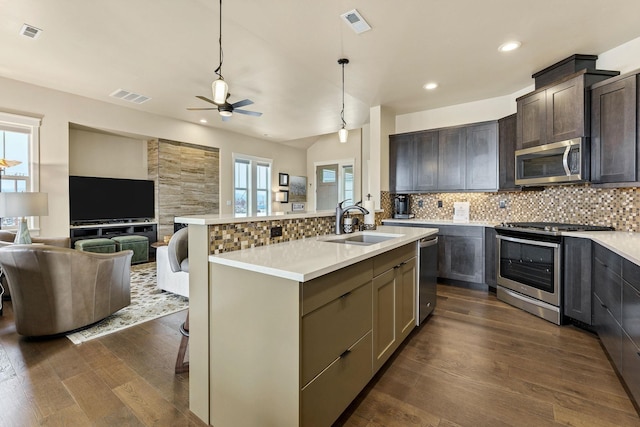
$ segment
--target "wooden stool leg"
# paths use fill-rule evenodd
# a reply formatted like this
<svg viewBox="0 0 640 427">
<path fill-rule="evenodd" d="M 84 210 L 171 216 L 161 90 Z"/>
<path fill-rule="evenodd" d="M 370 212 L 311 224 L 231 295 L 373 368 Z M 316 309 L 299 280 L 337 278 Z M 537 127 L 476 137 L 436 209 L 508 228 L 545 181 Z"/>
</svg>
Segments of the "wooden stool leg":
<svg viewBox="0 0 640 427">
<path fill-rule="evenodd" d="M 187 315 L 185 322 L 181 325 L 180 330 L 181 334 L 183 335 L 180 344 L 175 367 L 175 373 L 178 374 L 190 371 L 189 370 L 189 362 L 184 362 L 186 352 L 188 344 L 189 338 L 189 312 Z"/>
</svg>

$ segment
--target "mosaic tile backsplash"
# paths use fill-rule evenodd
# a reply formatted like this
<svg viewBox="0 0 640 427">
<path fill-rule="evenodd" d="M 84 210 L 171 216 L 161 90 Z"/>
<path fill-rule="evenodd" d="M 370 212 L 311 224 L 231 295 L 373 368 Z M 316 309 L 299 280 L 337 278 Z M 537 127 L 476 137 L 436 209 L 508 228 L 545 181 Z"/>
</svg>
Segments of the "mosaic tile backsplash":
<svg viewBox="0 0 640 427">
<path fill-rule="evenodd" d="M 464 201 L 470 202 L 470 220 L 494 223 L 520 221 L 535 221 L 558 222 L 613 226 L 616 230 L 640 232 L 640 188 L 630 188 L 612 189 L 594 188 L 589 185 L 574 185 L 572 186 L 552 186 L 540 191 L 477 193 L 435 193 L 410 195 L 411 211 L 420 219 L 443 220 L 453 219 L 453 202 Z M 334 233 L 336 219 L 332 216 L 311 218 L 272 220 L 210 226 L 210 253 L 215 254 Z M 381 194 L 381 208 L 384 212 L 376 212 L 376 224 L 380 226 L 382 219 L 392 217 L 392 194 L 383 190 Z M 274 238 L 270 238 L 270 229 L 277 226 L 283 226 L 283 236 Z M 437 201 L 442 201 L 443 207 L 437 208 Z M 501 200 L 505 203 L 505 208 L 499 208 Z"/>
<path fill-rule="evenodd" d="M 555 186 L 547 187 L 542 191 L 503 192 L 487 193 L 436 193 L 411 195 L 410 200 L 411 212 L 421 219 L 448 220 L 453 218 L 453 203 L 460 201 L 470 202 L 470 220 L 493 222 L 534 221 L 557 222 L 612 226 L 617 230 L 638 232 L 640 228 L 640 188 L 595 188 L 587 184 L 583 185 Z M 391 204 L 391 196 L 383 193 L 381 197 L 388 197 L 389 209 Z M 437 203 L 440 199 L 444 207 L 438 208 Z M 501 201 L 505 202 L 506 208 L 499 207 Z"/>
<path fill-rule="evenodd" d="M 330 216 L 309 218 L 260 221 L 230 224 L 213 225 L 209 226 L 210 244 L 210 254 L 216 254 L 289 241 L 335 233 L 335 216 Z M 270 229 L 277 226 L 282 226 L 283 236 L 270 238 Z M 380 225 L 385 215 L 381 212 L 376 214 L 376 224 Z M 352 215 L 359 220 L 362 224 L 364 220 L 362 215 Z"/>
</svg>

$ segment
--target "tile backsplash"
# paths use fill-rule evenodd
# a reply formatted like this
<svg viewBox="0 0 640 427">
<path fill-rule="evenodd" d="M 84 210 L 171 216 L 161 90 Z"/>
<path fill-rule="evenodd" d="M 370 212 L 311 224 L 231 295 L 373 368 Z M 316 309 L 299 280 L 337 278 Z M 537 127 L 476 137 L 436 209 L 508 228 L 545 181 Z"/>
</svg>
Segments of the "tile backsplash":
<svg viewBox="0 0 640 427">
<path fill-rule="evenodd" d="M 435 193 L 411 195 L 411 211 L 418 218 L 425 219 L 444 220 L 453 219 L 453 202 L 464 201 L 470 202 L 470 221 L 500 222 L 515 221 L 535 221 L 558 222 L 613 226 L 617 231 L 640 231 L 640 188 L 595 188 L 587 184 L 582 185 L 554 186 L 547 187 L 542 191 L 501 192 L 483 193 Z M 384 191 L 381 195 L 382 205 L 386 210 L 391 208 L 392 195 Z M 442 201 L 442 208 L 437 208 L 438 201 Z M 504 202 L 506 208 L 500 208 L 500 202 Z"/>
</svg>

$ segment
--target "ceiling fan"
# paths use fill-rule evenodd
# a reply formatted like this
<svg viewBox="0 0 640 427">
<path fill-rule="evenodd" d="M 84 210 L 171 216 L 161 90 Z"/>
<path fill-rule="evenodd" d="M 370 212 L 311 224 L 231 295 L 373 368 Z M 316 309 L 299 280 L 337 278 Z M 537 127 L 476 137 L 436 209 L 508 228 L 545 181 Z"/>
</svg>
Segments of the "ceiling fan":
<svg viewBox="0 0 640 427">
<path fill-rule="evenodd" d="M 260 112 L 251 111 L 240 109 L 238 108 L 253 104 L 253 101 L 246 99 L 231 104 L 227 101 L 223 104 L 218 105 L 212 100 L 206 97 L 202 96 L 195 96 L 198 98 L 214 105 L 214 107 L 202 108 L 187 108 L 187 110 L 217 110 L 222 117 L 222 121 L 229 121 L 234 112 L 242 114 L 259 117 L 263 114 Z M 230 94 L 227 94 L 227 99 L 229 98 Z"/>
</svg>

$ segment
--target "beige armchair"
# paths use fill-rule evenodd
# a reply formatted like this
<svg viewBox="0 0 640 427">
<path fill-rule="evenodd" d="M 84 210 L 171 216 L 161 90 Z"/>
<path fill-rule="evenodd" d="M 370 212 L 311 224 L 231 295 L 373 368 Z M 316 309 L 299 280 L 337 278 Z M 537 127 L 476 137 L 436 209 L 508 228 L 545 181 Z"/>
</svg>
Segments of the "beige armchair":
<svg viewBox="0 0 640 427">
<path fill-rule="evenodd" d="M 111 254 L 85 252 L 47 245 L 11 245 L 0 248 L 0 266 L 6 276 L 11 295 L 17 333 L 26 336 L 45 336 L 71 331 L 94 323 L 130 304 L 130 268 L 133 251 L 129 250 Z"/>
</svg>

